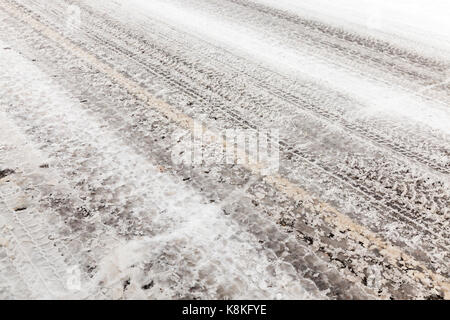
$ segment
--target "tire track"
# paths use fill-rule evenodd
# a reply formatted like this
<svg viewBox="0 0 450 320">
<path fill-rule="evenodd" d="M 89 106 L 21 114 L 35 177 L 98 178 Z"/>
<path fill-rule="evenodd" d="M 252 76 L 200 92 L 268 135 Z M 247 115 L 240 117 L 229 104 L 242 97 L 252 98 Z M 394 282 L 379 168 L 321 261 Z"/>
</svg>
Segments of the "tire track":
<svg viewBox="0 0 450 320">
<path fill-rule="evenodd" d="M 405 137 L 414 135 L 412 131 L 408 132 L 404 135 L 393 138 L 386 138 L 375 128 L 371 128 L 371 123 L 364 123 L 364 125 L 352 122 L 346 121 L 343 115 L 331 112 L 321 106 L 324 102 L 309 94 L 307 99 L 278 88 L 272 84 L 266 83 L 244 71 L 240 69 L 234 69 L 233 65 L 244 65 L 249 63 L 243 60 L 239 63 L 234 63 L 230 62 L 226 64 L 221 63 L 223 70 L 230 69 L 233 74 L 244 74 L 258 89 L 262 89 L 267 92 L 276 97 L 281 101 L 285 101 L 298 108 L 308 112 L 312 115 L 322 119 L 333 125 L 338 124 L 348 130 L 348 132 L 364 139 L 369 139 L 373 144 L 393 151 L 400 155 L 424 165 L 433 170 L 439 173 L 450 174 L 450 162 L 443 164 L 437 164 L 435 159 L 429 159 L 431 152 L 442 152 L 442 144 L 429 145 L 430 152 L 423 151 L 422 141 L 414 143 L 419 146 L 414 151 L 410 141 L 404 141 Z M 112 40 L 117 34 L 110 33 L 112 29 L 117 28 L 114 24 L 104 20 L 104 23 L 95 25 L 98 30 L 102 30 L 103 34 L 109 34 Z M 195 69 L 195 65 L 181 59 L 172 57 L 170 60 L 166 56 L 165 65 L 171 68 L 177 67 L 181 63 L 188 65 L 191 69 Z M 203 51 L 199 51 L 198 55 L 204 55 L 205 59 L 212 60 L 220 63 L 217 59 Z M 127 33 L 127 36 L 133 36 L 123 28 L 119 28 L 118 32 Z M 288 82 L 290 80 L 276 73 L 284 82 Z M 269 74 L 267 75 L 268 79 L 273 77 L 273 72 L 266 70 Z M 165 38 L 171 42 L 176 42 L 175 38 Z M 445 150 L 443 155 L 450 155 L 450 150 Z M 161 54 L 161 49 L 152 48 L 158 52 L 151 52 Z M 260 106 L 261 109 L 267 109 L 268 104 Z M 403 143 L 394 143 L 393 141 L 401 139 Z M 131 42 L 126 45 L 132 47 L 135 45 Z M 142 43 L 146 43 L 144 39 L 140 39 Z M 87 7 L 83 7 L 84 10 L 89 11 Z M 260 104 L 259 100 L 254 102 Z M 109 28 L 104 28 L 105 24 Z M 162 53 L 166 55 L 169 53 Z"/>
<path fill-rule="evenodd" d="M 41 31 L 44 31 L 48 36 L 55 37 L 64 45 L 86 60 L 93 64 L 103 72 L 107 73 L 110 76 L 112 76 L 129 90 L 140 96 L 144 96 L 144 101 L 149 101 L 150 99 L 141 89 L 131 82 L 97 60 L 90 55 L 87 55 L 69 43 L 64 43 L 60 37 L 55 33 L 50 32 L 48 29 L 42 29 L 42 26 L 36 22 L 32 21 L 33 26 Z M 375 242 L 382 246 L 386 247 L 386 244 L 380 241 L 376 236 L 374 237 L 365 230 L 361 230 L 360 227 L 350 223 L 345 217 L 335 212 L 335 214 L 340 218 L 337 220 L 332 220 L 333 222 L 340 221 L 344 223 L 344 225 L 351 225 L 354 231 L 358 229 L 357 234 L 363 234 L 371 239 L 371 241 Z M 290 190 L 291 196 L 298 197 L 302 197 L 304 193 L 297 188 L 295 188 L 290 184 L 277 178 L 269 182 L 275 183 L 280 188 L 286 192 Z M 185 123 L 189 123 L 189 119 L 183 116 L 177 116 L 177 113 L 169 109 L 169 111 L 164 113 L 172 117 L 175 116 L 178 122 Z M 390 250 L 393 248 L 388 246 L 392 257 L 399 253 L 395 250 Z M 409 257 L 407 261 L 411 261 Z"/>
<path fill-rule="evenodd" d="M 333 171 L 334 168 L 326 166 L 317 162 L 316 158 L 312 155 L 306 152 L 297 149 L 291 144 L 284 141 L 280 141 L 280 148 L 289 156 L 301 160 L 306 161 L 333 176 L 369 198 L 375 205 L 380 206 L 380 210 L 384 211 L 388 210 L 392 214 L 400 213 L 405 217 L 403 221 L 416 225 L 419 229 L 427 231 L 445 243 L 447 243 L 445 235 L 440 236 L 435 232 L 445 232 L 446 228 L 444 228 L 440 225 L 435 225 L 434 231 L 430 230 L 421 223 L 414 220 L 421 217 L 420 212 L 413 208 L 403 208 L 405 204 L 394 200 L 386 193 L 379 190 L 375 191 L 372 186 L 363 186 L 364 182 L 359 179 L 355 180 L 350 179 L 347 173 Z M 185 74 L 181 77 L 178 75 L 173 75 L 170 70 L 176 69 L 175 65 L 179 65 L 180 61 L 179 59 L 165 67 L 165 63 L 155 65 L 150 69 L 152 63 L 148 60 L 141 60 L 136 52 L 132 52 L 127 49 L 113 45 L 102 37 L 95 35 L 95 40 L 100 41 L 106 45 L 112 50 L 123 54 L 125 58 L 130 57 L 144 68 L 150 71 L 157 76 L 162 75 L 169 85 L 176 86 L 201 103 L 207 104 L 210 100 L 207 96 L 202 96 L 195 90 L 191 89 L 189 83 L 195 82 Z M 255 129 L 258 127 L 247 120 L 229 108 L 228 112 L 232 113 L 234 121 L 236 121 L 245 127 Z M 190 79 L 180 83 L 180 78 L 184 77 Z M 100 25 L 94 27 L 101 29 Z M 380 199 L 386 199 L 382 203 Z M 221 100 L 226 105 L 225 100 Z M 372 195 L 377 193 L 377 197 Z M 168 71 L 162 72 L 163 69 Z"/>
</svg>

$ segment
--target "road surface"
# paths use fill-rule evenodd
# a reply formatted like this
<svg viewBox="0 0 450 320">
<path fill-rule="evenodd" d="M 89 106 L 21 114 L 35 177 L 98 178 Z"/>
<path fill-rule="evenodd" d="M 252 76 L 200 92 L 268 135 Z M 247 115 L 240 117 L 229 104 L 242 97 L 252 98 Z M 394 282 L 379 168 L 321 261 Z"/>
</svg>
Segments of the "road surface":
<svg viewBox="0 0 450 320">
<path fill-rule="evenodd" d="M 388 1 L 156 0 L 57 0 L 0 0 L 0 298 L 5 299 L 406 299 L 450 299 L 449 261 L 450 209 L 450 50 L 447 2 L 403 1 L 390 5 Z M 261 147 L 267 137 L 267 150 Z"/>
</svg>

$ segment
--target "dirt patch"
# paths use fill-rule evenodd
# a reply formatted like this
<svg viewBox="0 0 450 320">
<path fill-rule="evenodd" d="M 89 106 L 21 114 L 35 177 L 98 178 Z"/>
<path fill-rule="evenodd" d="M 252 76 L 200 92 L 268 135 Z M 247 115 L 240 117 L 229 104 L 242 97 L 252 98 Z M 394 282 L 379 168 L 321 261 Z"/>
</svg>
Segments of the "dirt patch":
<svg viewBox="0 0 450 320">
<path fill-rule="evenodd" d="M 15 171 L 11 169 L 7 169 L 3 170 L 0 170 L 0 179 L 2 179 L 10 175 L 15 173 Z"/>
</svg>

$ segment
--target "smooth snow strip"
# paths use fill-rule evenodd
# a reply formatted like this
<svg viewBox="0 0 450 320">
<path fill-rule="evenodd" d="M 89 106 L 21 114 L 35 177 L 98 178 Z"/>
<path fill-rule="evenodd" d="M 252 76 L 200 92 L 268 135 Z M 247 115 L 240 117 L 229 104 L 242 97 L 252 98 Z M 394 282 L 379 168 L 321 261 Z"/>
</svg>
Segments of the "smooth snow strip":
<svg viewBox="0 0 450 320">
<path fill-rule="evenodd" d="M 370 116 L 394 118 L 400 122 L 405 121 L 412 121 L 424 126 L 450 134 L 450 110 L 430 101 L 425 101 L 404 90 L 375 79 L 370 79 L 351 72 L 337 65 L 332 61 L 313 56 L 303 48 L 293 47 L 282 45 L 283 35 L 272 35 L 268 38 L 265 34 L 250 30 L 243 25 L 230 22 L 218 12 L 199 10 L 183 5 L 179 1 L 139 0 L 121 1 L 122 8 L 135 12 L 136 17 L 143 14 L 168 23 L 179 29 L 199 36 L 225 48 L 237 54 L 259 62 L 279 72 L 295 77 L 308 78 L 325 85 L 336 90 L 344 92 L 365 104 L 365 110 L 356 110 L 359 116 Z M 278 37 L 281 41 L 271 42 L 270 38 Z"/>
<path fill-rule="evenodd" d="M 230 217 L 224 215 L 219 205 L 211 204 L 194 190 L 179 179 L 163 172 L 124 143 L 100 121 L 88 113 L 78 101 L 29 61 L 13 50 L 2 50 L 0 56 L 0 89 L 5 105 L 0 106 L 1 110 L 6 110 L 6 94 L 14 101 L 22 101 L 24 108 L 15 112 L 34 115 L 31 120 L 35 126 L 45 129 L 69 144 L 65 152 L 71 154 L 80 148 L 87 148 L 95 159 L 95 168 L 104 168 L 108 174 L 122 178 L 119 184 L 134 186 L 132 196 L 142 202 L 140 208 L 149 214 L 154 234 L 127 240 L 99 234 L 95 241 L 108 247 L 107 256 L 97 256 L 100 260 L 95 277 L 88 286 L 92 291 L 96 283 L 112 289 L 114 298 L 120 298 L 124 295 L 123 284 L 125 280 L 131 282 L 126 292 L 128 298 L 173 298 L 187 296 L 191 287 L 200 286 L 205 290 L 203 298 L 313 298 L 303 287 L 294 268 L 276 258 L 272 252 L 262 248 L 254 236 L 246 232 Z M 150 287 L 144 291 L 141 286 L 146 284 Z M 101 182 L 89 181 L 94 185 Z M 101 217 L 93 217 L 99 220 L 100 227 Z M 155 283 L 152 288 L 149 280 Z M 7 47 L 1 42 L 0 47 Z"/>
<path fill-rule="evenodd" d="M 294 13 L 304 17 L 315 19 L 354 30 L 358 32 L 376 33 L 378 35 L 389 34 L 397 37 L 401 37 L 421 44 L 421 49 L 426 49 L 431 45 L 435 50 L 443 49 L 450 53 L 450 2 L 446 0 L 435 0 L 431 1 L 421 0 L 340 0 L 336 1 L 330 0 L 251 0 L 251 1 Z"/>
</svg>

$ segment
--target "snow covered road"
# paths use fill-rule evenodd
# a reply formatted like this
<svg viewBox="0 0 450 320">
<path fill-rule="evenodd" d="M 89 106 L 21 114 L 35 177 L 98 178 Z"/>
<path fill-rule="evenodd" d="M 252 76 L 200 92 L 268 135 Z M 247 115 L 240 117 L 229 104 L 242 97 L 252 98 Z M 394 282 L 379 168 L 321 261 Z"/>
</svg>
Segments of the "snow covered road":
<svg viewBox="0 0 450 320">
<path fill-rule="evenodd" d="M 0 0 L 0 280 L 0 298 L 158 299 L 450 299 L 449 265 L 450 221 L 450 5 L 445 1 L 400 1 L 390 5 L 389 1 L 195 0 L 57 0 Z M 271 153 L 277 150 L 277 158 L 265 158 L 258 154 L 252 162 L 252 140 L 262 149 L 262 133 L 268 134 Z M 201 123 L 201 162 L 189 153 Z M 246 136 L 231 141 L 226 130 L 237 129 Z M 219 147 L 226 149 L 219 155 L 207 151 Z M 235 151 L 229 162 L 228 145 Z M 178 161 L 187 155 L 193 163 Z"/>
</svg>

